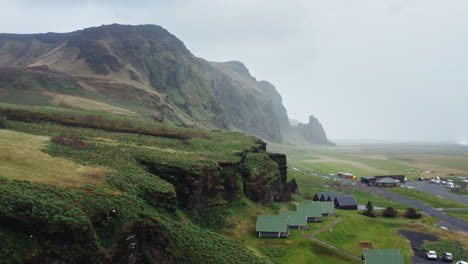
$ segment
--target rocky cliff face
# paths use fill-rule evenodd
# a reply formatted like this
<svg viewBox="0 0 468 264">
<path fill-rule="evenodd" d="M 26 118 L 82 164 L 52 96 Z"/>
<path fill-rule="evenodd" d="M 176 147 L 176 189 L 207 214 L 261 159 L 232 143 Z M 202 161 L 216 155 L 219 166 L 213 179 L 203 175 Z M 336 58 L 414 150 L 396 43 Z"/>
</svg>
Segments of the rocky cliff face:
<svg viewBox="0 0 468 264">
<path fill-rule="evenodd" d="M 272 84 L 266 81 L 257 81 L 250 73 L 245 65 L 238 61 L 222 62 L 209 62 L 194 56 L 179 39 L 160 26 L 152 25 L 132 26 L 115 24 L 84 29 L 69 33 L 55 33 L 20 35 L 16 34 L 0 34 L 0 102 L 25 104 L 52 105 L 83 109 L 98 111 L 136 116 L 156 121 L 188 127 L 225 130 L 229 129 L 240 130 L 272 141 L 281 142 L 283 138 L 283 130 L 289 127 L 288 116 L 280 95 Z M 9 77 L 13 67 L 16 72 L 15 80 Z M 52 83 L 48 84 L 48 75 Z"/>
<path fill-rule="evenodd" d="M 245 65 L 236 61 L 223 63 L 213 62 L 208 63 L 213 80 L 213 87 L 215 95 L 222 104 L 227 118 L 233 127 L 264 138 L 279 142 L 282 140 L 281 130 L 282 122 L 284 122 L 284 115 L 288 116 L 280 101 L 275 95 L 279 95 L 272 86 L 262 89 L 261 82 L 257 82 L 255 78 L 251 76 Z M 278 102 L 282 106 L 276 106 Z"/>
<path fill-rule="evenodd" d="M 318 120 L 317 118 L 312 115 L 311 115 L 309 119 L 309 123 L 307 124 L 299 124 L 295 127 L 292 129 L 296 129 L 303 138 L 308 142 L 312 144 L 331 145 L 335 145 L 333 142 L 329 141 L 321 124 Z"/>
</svg>

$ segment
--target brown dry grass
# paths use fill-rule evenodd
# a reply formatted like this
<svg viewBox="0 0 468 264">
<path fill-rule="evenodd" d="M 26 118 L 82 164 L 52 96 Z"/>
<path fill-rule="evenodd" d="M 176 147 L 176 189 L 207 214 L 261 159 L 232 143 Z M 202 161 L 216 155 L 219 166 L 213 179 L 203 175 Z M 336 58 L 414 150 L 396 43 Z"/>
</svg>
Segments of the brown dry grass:
<svg viewBox="0 0 468 264">
<path fill-rule="evenodd" d="M 43 91 L 42 94 L 52 97 L 51 103 L 55 105 L 64 105 L 70 107 L 84 110 L 99 111 L 115 114 L 129 116 L 139 116 L 135 112 L 122 108 L 110 105 L 102 102 L 77 96 L 68 95 L 47 91 Z"/>
<path fill-rule="evenodd" d="M 12 179 L 23 180 L 27 180 L 39 183 L 66 186 L 80 186 L 84 184 L 91 184 L 106 185 L 106 175 L 109 169 L 98 166 L 84 166 L 62 158 L 53 157 L 40 150 L 45 148 L 49 138 L 27 134 L 6 130 L 0 130 L 0 176 Z"/>
</svg>

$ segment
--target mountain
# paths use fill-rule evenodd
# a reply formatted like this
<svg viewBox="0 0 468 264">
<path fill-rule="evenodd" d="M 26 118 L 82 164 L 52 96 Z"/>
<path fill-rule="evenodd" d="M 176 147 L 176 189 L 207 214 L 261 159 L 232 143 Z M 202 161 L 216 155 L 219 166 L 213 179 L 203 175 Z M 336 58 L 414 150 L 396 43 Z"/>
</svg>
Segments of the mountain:
<svg viewBox="0 0 468 264">
<path fill-rule="evenodd" d="M 142 25 L 136 26 L 113 24 L 64 33 L 24 34 L 0 34 L 0 102 L 45 106 L 50 105 L 93 111 L 102 111 L 114 114 L 133 116 L 185 127 L 220 130 L 240 130 L 272 141 L 283 142 L 284 130 L 289 128 L 289 119 L 281 97 L 273 85 L 266 81 L 257 81 L 250 73 L 245 65 L 238 61 L 222 62 L 210 62 L 194 56 L 179 39 L 160 26 L 152 25 Z M 308 135 L 312 143 L 324 141 L 321 134 L 314 137 L 312 129 Z"/>
<path fill-rule="evenodd" d="M 327 138 L 324 128 L 317 118 L 312 115 L 309 118 L 309 124 L 304 124 L 299 121 L 295 120 L 290 120 L 291 126 L 285 130 L 284 134 L 286 135 L 286 141 L 290 143 L 297 144 L 302 144 L 307 143 L 311 144 L 328 145 L 332 146 L 336 145 Z"/>
</svg>

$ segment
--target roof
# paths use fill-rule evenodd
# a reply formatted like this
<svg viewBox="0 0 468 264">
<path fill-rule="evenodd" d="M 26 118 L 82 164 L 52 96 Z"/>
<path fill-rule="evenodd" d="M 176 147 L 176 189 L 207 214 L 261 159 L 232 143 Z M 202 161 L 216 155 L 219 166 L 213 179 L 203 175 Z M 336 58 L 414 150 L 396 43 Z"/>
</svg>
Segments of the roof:
<svg viewBox="0 0 468 264">
<path fill-rule="evenodd" d="M 327 197 L 329 196 L 327 195 L 333 194 L 335 193 L 329 192 L 317 192 L 316 194 L 319 198 L 323 198 L 324 196 Z"/>
<path fill-rule="evenodd" d="M 333 201 L 338 197 L 342 197 L 346 195 L 334 193 L 330 193 L 327 197 L 326 195 L 326 199 L 327 201 L 329 197 L 331 201 Z"/>
<path fill-rule="evenodd" d="M 257 217 L 256 230 L 258 232 L 287 232 L 288 230 L 289 216 L 287 215 L 260 215 Z"/>
<path fill-rule="evenodd" d="M 400 254 L 400 250 L 398 249 L 364 249 L 363 252 L 362 251 L 364 257 L 371 255 L 391 255 Z"/>
<path fill-rule="evenodd" d="M 282 211 L 278 214 L 281 215 L 285 215 L 289 216 L 289 225 L 294 226 L 307 226 L 307 218 L 304 212 L 292 211 Z"/>
<path fill-rule="evenodd" d="M 403 257 L 401 254 L 399 249 L 364 249 L 363 251 L 363 255 L 365 259 L 365 264 L 403 264 Z"/>
<path fill-rule="evenodd" d="M 358 204 L 353 196 L 340 196 L 342 197 L 337 197 L 337 202 L 339 206 L 353 206 Z"/>
<path fill-rule="evenodd" d="M 366 179 L 367 180 L 374 179 L 377 177 L 371 176 L 367 176 L 365 177 L 361 177 L 361 179 Z"/>
<path fill-rule="evenodd" d="M 322 215 L 322 208 L 320 204 L 321 203 L 303 203 L 298 205 L 297 210 L 299 212 L 305 213 L 306 217 L 321 217 Z"/>
<path fill-rule="evenodd" d="M 378 183 L 400 183 L 400 181 L 396 179 L 390 178 L 382 178 L 382 179 L 375 181 Z"/>
<path fill-rule="evenodd" d="M 333 213 L 335 212 L 334 203 L 332 202 L 319 202 L 319 203 L 321 206 L 322 213 L 326 213 L 328 214 Z"/>
<path fill-rule="evenodd" d="M 381 255 L 378 254 L 374 255 L 368 255 L 365 259 L 365 264 L 404 264 L 403 260 L 403 256 L 400 254 L 396 255 Z"/>
</svg>

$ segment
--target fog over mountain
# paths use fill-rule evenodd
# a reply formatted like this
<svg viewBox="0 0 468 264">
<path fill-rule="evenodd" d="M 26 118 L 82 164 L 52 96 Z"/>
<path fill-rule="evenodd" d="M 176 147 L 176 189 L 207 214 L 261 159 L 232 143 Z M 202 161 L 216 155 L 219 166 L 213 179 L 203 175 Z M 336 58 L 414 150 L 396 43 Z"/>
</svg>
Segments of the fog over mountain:
<svg viewBox="0 0 468 264">
<path fill-rule="evenodd" d="M 260 80 L 269 80 L 279 91 L 291 118 L 307 123 L 311 113 L 320 120 L 331 139 L 372 139 L 398 141 L 448 141 L 466 143 L 468 136 L 467 108 L 468 88 L 468 2 L 463 0 L 365 0 L 293 1 L 243 0 L 231 1 L 203 0 L 155 1 L 64 1 L 0 0 L 0 32 L 25 33 L 48 32 L 67 32 L 96 25 L 116 23 L 127 24 L 155 24 L 163 26 L 182 40 L 195 55 L 213 61 L 239 60 L 248 65 L 251 73 Z"/>
</svg>

